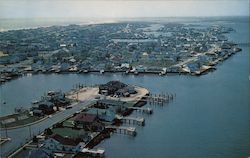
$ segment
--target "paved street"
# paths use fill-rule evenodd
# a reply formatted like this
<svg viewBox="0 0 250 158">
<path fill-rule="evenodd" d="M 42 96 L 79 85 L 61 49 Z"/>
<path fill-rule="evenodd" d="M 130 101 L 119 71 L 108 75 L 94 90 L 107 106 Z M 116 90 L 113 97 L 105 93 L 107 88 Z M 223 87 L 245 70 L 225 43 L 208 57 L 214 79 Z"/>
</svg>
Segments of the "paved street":
<svg viewBox="0 0 250 158">
<path fill-rule="evenodd" d="M 10 154 L 11 153 L 15 151 L 22 145 L 31 140 L 34 135 L 38 135 L 40 133 L 45 129 L 62 120 L 69 117 L 75 113 L 77 111 L 83 108 L 85 108 L 93 102 L 93 99 L 74 105 L 71 109 L 64 110 L 66 111 L 59 112 L 53 115 L 51 116 L 53 117 L 44 120 L 36 124 L 33 124 L 33 125 L 15 129 L 8 130 L 7 133 L 11 140 L 1 145 L 0 152 L 1 150 L 1 157 L 4 158 Z M 5 130 L 1 130 L 1 136 L 6 136 L 6 132 Z M 31 132 L 31 136 L 30 134 Z"/>
</svg>

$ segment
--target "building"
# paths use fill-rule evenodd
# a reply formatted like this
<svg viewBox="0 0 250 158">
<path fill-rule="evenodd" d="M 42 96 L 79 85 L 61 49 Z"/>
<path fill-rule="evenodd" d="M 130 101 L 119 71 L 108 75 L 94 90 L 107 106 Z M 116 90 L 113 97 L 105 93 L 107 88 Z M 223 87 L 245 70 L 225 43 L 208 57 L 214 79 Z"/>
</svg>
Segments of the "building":
<svg viewBox="0 0 250 158">
<path fill-rule="evenodd" d="M 45 100 L 43 101 L 37 102 L 37 106 L 38 108 L 36 109 L 41 110 L 43 110 L 41 111 L 45 114 L 51 114 L 55 112 L 54 109 L 54 104 L 51 102 Z"/>
<path fill-rule="evenodd" d="M 126 102 L 113 100 L 108 99 L 104 99 L 102 100 L 98 100 L 96 104 L 97 104 L 97 106 L 103 107 L 112 111 L 115 113 L 119 113 L 125 111 L 126 109 L 126 105 L 125 107 Z"/>
<path fill-rule="evenodd" d="M 115 118 L 115 113 L 112 111 L 108 109 L 91 108 L 90 108 L 86 113 L 90 114 L 97 115 L 98 119 L 102 121 L 109 122 L 113 122 L 113 121 Z"/>
<path fill-rule="evenodd" d="M 53 152 L 50 151 L 52 150 L 47 150 L 43 148 L 39 148 L 37 149 L 33 149 L 30 151 L 29 152 L 27 158 L 54 158 L 54 156 Z"/>
<path fill-rule="evenodd" d="M 134 87 L 132 86 L 127 86 L 123 88 L 118 90 L 118 91 L 115 92 L 115 96 L 122 97 L 129 97 L 131 93 L 132 94 L 136 94 L 137 93 Z"/>
<path fill-rule="evenodd" d="M 81 139 L 77 139 L 65 138 L 57 134 L 55 134 L 53 135 L 47 139 L 42 142 L 41 147 L 51 151 L 54 153 L 55 152 L 75 153 L 76 153 L 82 150 L 85 145 L 85 143 L 81 142 Z"/>
<path fill-rule="evenodd" d="M 99 94 L 112 95 L 118 90 L 123 88 L 127 86 L 127 85 L 119 81 L 111 81 L 105 84 L 101 84 L 99 87 Z"/>
<path fill-rule="evenodd" d="M 96 114 L 80 113 L 81 114 L 77 114 L 74 118 L 74 123 L 76 127 L 84 128 L 85 130 L 90 131 L 102 131 L 104 128 L 104 126 L 100 123 Z"/>
</svg>

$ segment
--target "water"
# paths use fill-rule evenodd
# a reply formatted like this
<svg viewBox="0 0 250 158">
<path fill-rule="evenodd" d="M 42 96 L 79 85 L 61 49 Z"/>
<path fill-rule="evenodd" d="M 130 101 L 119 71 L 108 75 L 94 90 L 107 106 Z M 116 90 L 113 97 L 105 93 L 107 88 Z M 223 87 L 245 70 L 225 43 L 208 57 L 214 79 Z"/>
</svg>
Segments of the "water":
<svg viewBox="0 0 250 158">
<path fill-rule="evenodd" d="M 80 83 L 87 84 L 104 83 L 111 80 L 119 80 L 126 83 L 139 85 L 148 88 L 152 93 L 171 92 L 176 93 L 177 97 L 173 102 L 166 106 L 162 107 L 153 107 L 154 111 L 153 115 L 149 116 L 145 115 L 138 115 L 146 118 L 146 127 L 137 127 L 138 135 L 134 138 L 126 136 L 114 134 L 111 138 L 104 141 L 97 146 L 105 148 L 107 157 L 112 158 L 120 157 L 125 158 L 129 157 L 132 158 L 142 157 L 147 158 L 163 158 L 167 157 L 174 158 L 190 157 L 215 158 L 232 158 L 234 157 L 241 158 L 249 156 L 250 150 L 250 135 L 249 108 L 250 102 L 249 61 L 249 47 L 243 47 L 243 51 L 238 53 L 232 57 L 217 66 L 217 70 L 206 75 L 198 77 L 181 75 L 167 76 L 162 77 L 154 75 L 127 76 L 119 74 L 106 74 L 102 75 L 96 74 L 91 74 L 37 75 L 20 78 L 7 83 L 1 86 L 1 99 L 5 100 L 7 104 L 1 106 L 1 115 L 11 113 L 16 105 L 21 105 L 29 107 L 30 101 L 37 99 L 48 90 L 61 89 L 65 91 L 71 89 L 73 84 Z M 249 42 L 249 21 L 234 21 L 227 24 L 237 29 L 237 32 L 230 35 L 231 40 L 243 42 Z"/>
</svg>

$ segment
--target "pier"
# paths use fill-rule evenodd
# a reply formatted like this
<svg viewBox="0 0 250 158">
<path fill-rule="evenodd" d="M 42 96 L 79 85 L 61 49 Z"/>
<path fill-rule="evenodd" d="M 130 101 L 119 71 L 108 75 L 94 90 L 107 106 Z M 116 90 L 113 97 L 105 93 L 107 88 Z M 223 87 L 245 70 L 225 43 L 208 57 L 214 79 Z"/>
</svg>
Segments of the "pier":
<svg viewBox="0 0 250 158">
<path fill-rule="evenodd" d="M 152 114 L 153 113 L 153 109 L 152 108 L 148 108 L 136 107 L 128 107 L 128 109 L 132 109 L 138 111 L 148 114 Z"/>
<path fill-rule="evenodd" d="M 94 156 L 104 157 L 105 150 L 103 149 L 93 149 L 83 148 L 81 152 L 84 153 L 86 153 L 91 154 L 89 155 L 96 157 Z"/>
<path fill-rule="evenodd" d="M 164 105 L 162 104 L 167 103 L 172 100 L 176 97 L 176 94 L 168 93 L 164 94 L 151 94 L 147 96 L 145 96 L 139 101 L 145 101 L 149 103 L 150 105 L 153 104 Z"/>
<path fill-rule="evenodd" d="M 124 134 L 132 136 L 136 136 L 136 128 L 135 127 L 131 127 L 119 126 L 107 126 L 104 128 L 109 129 L 114 129 L 115 131 L 115 133 Z"/>
<path fill-rule="evenodd" d="M 11 140 L 10 138 L 0 138 L 0 145 L 1 145 Z"/>
<path fill-rule="evenodd" d="M 142 126 L 146 125 L 145 124 L 145 119 L 140 117 L 127 117 L 117 116 L 117 119 L 121 120 L 122 122 L 128 124 L 132 124 Z"/>
</svg>

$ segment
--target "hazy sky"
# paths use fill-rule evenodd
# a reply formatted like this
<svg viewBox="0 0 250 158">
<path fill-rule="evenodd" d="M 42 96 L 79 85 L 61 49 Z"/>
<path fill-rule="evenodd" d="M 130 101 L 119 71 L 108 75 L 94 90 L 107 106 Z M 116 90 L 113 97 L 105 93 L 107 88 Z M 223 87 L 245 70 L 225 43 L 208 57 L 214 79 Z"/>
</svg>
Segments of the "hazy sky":
<svg viewBox="0 0 250 158">
<path fill-rule="evenodd" d="M 249 16 L 249 0 L 115 0 L 48 0 L 0 0 L 0 18 L 21 18 L 44 17 L 97 17 L 101 18 L 105 17 L 109 18 L 122 17 L 158 17 L 181 16 L 229 16 L 234 15 L 238 16 L 245 15 Z"/>
</svg>

